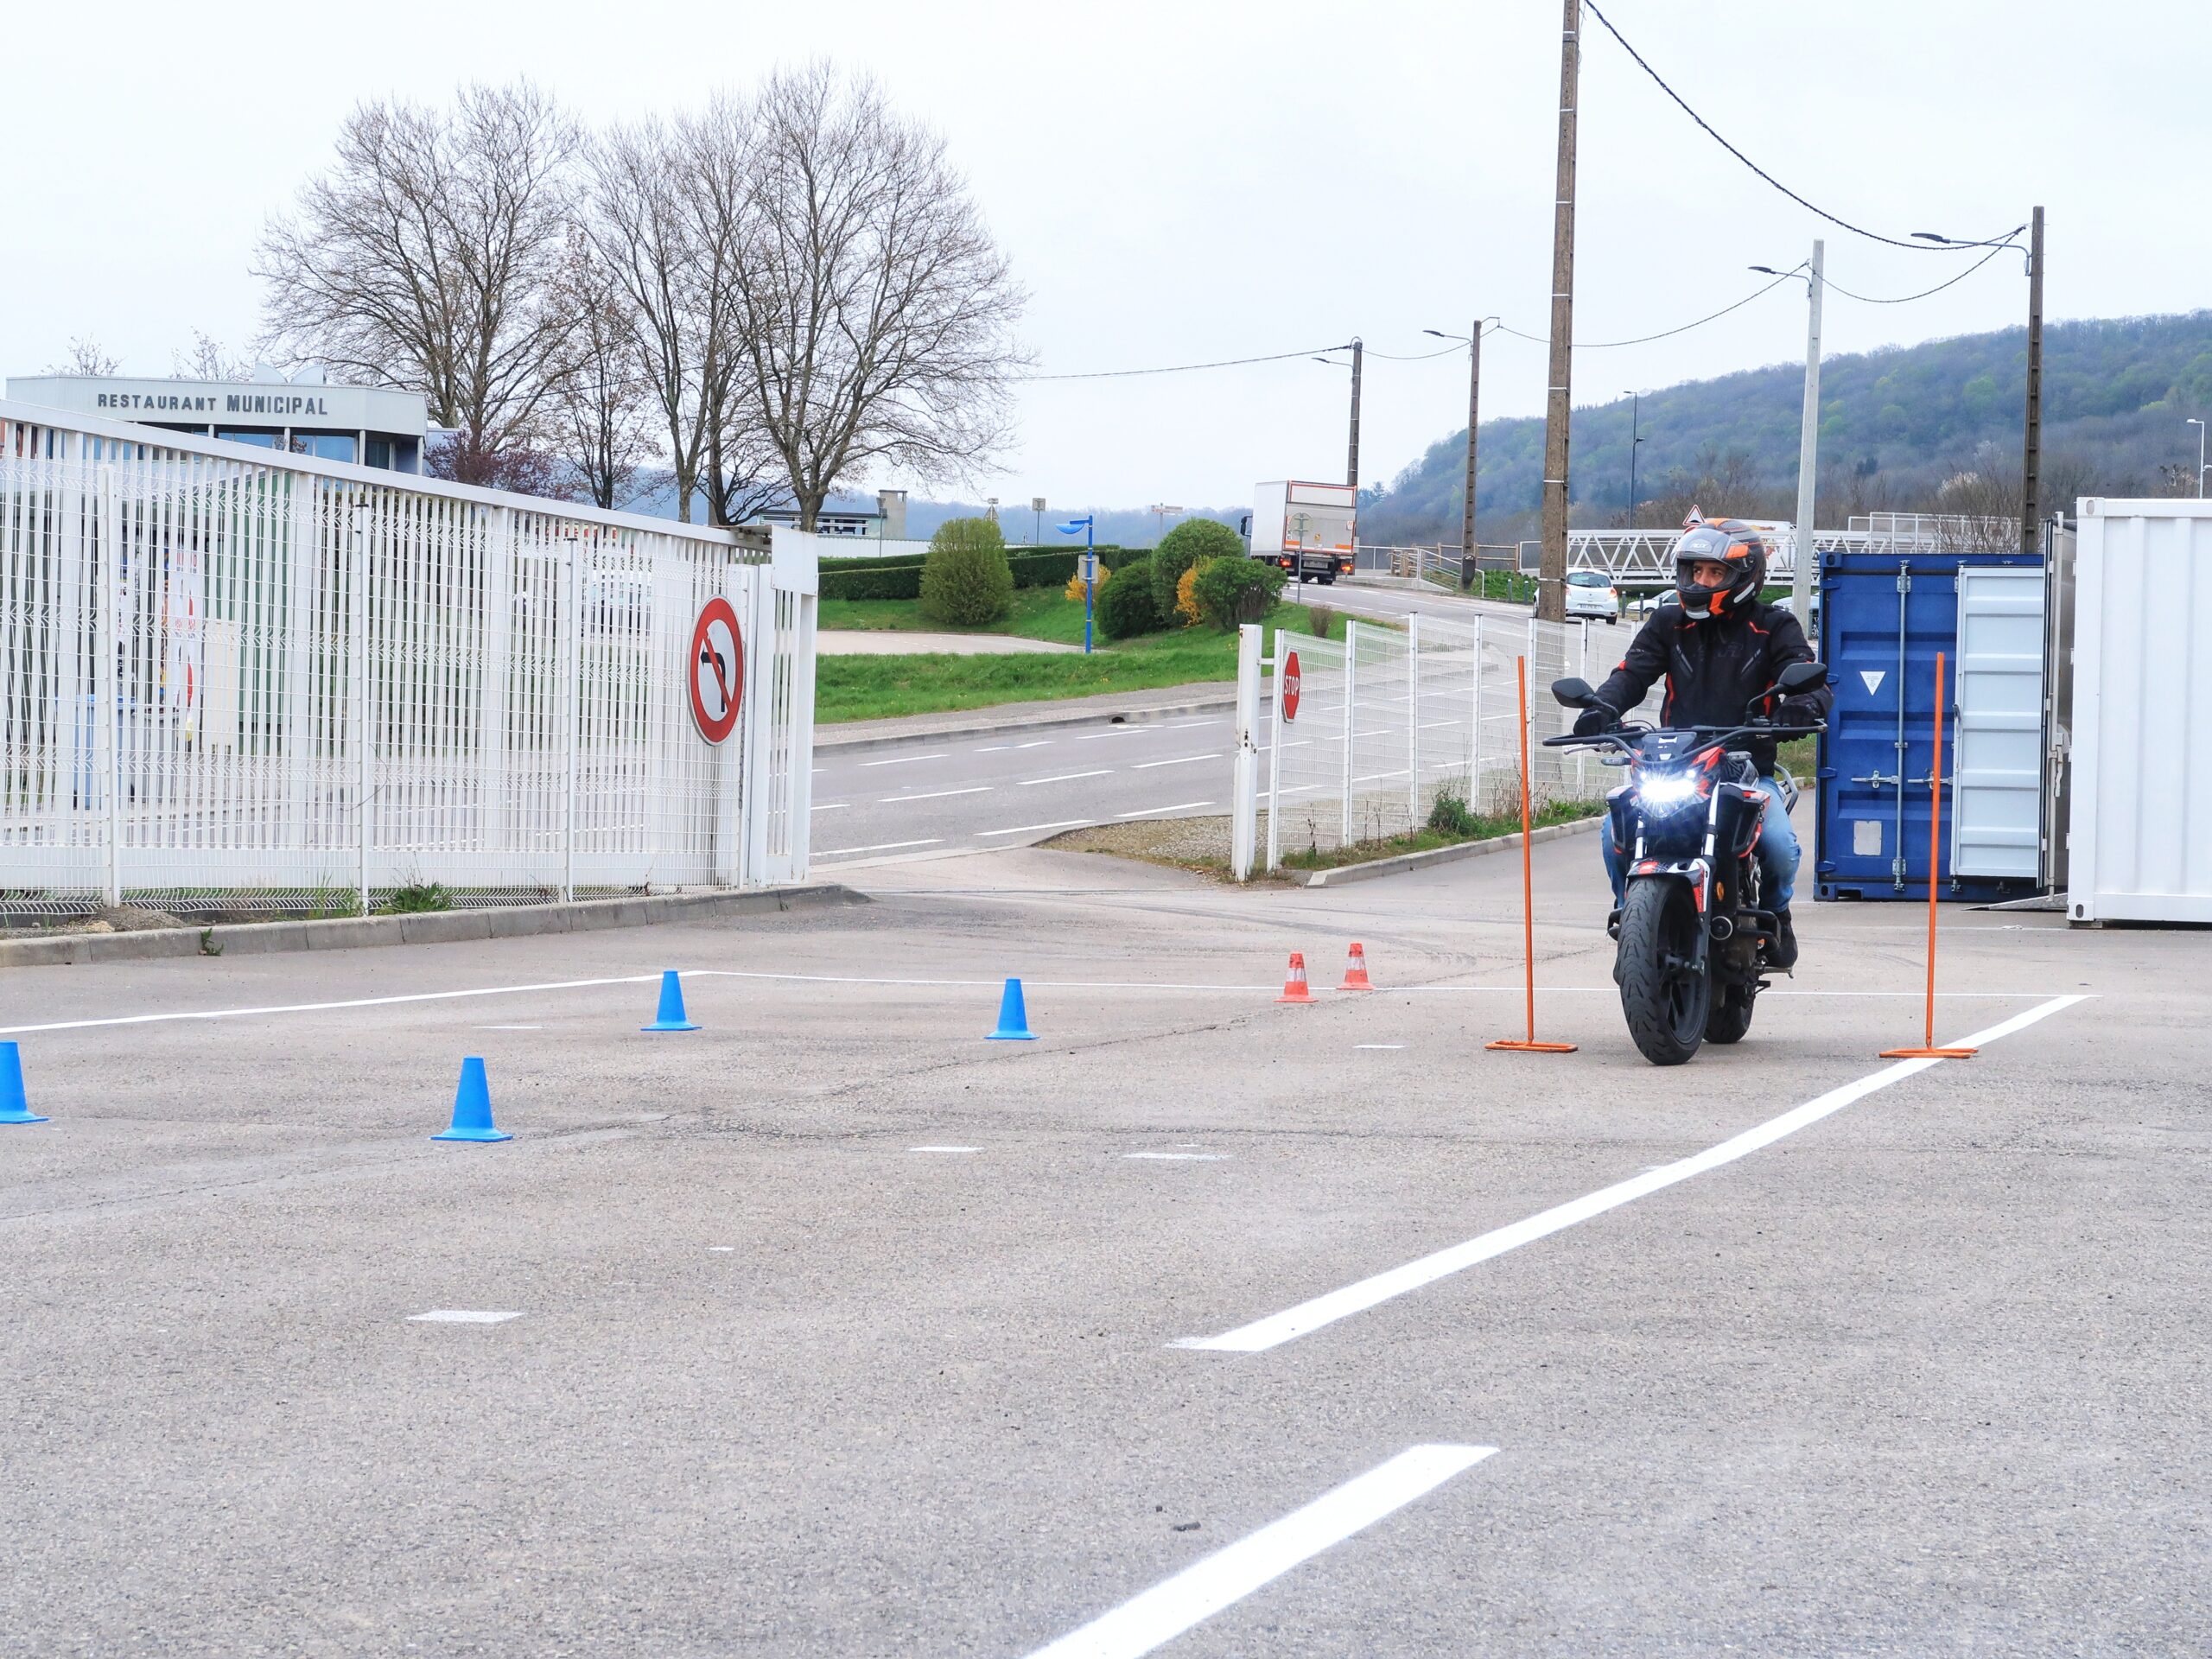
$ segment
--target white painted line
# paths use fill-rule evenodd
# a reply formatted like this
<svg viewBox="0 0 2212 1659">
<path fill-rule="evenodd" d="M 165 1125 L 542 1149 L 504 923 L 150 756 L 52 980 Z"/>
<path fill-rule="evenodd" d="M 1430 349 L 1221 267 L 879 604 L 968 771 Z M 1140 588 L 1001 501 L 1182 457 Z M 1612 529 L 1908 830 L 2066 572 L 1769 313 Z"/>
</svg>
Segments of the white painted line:
<svg viewBox="0 0 2212 1659">
<path fill-rule="evenodd" d="M 1110 774 L 1114 769 L 1109 768 L 1020 780 L 1020 786 L 1033 786 L 1065 781 L 1077 780 Z"/>
<path fill-rule="evenodd" d="M 1135 764 L 1133 768 L 1136 770 L 1150 769 L 1217 760 L 1224 758 L 1218 752 L 1205 754 L 1189 756 Z"/>
<path fill-rule="evenodd" d="M 710 1253 L 734 1253 L 736 1247 L 724 1246 L 708 1247 Z"/>
<path fill-rule="evenodd" d="M 125 1026 L 178 1020 L 215 1020 L 263 1015 L 327 1011 L 500 995 L 658 982 L 661 976 L 657 972 L 645 975 L 386 995 L 292 1005 L 272 1005 L 117 1016 L 0 1027 L 0 1034 Z"/>
<path fill-rule="evenodd" d="M 479 1030 L 502 1032 L 531 1032 L 543 1030 L 543 1026 L 532 1024 L 494 1024 L 480 1027 Z"/>
<path fill-rule="evenodd" d="M 1408 1046 L 1402 1043 L 1362 1043 L 1354 1045 L 1357 1050 L 1402 1050 Z"/>
<path fill-rule="evenodd" d="M 1413 1502 L 1496 1452 L 1492 1446 L 1421 1445 L 1414 1446 L 1274 1522 L 1204 1558 L 1129 1601 L 1032 1654 L 1029 1659 L 1134 1659 L 1154 1650 L 1281 1575 Z"/>
<path fill-rule="evenodd" d="M 891 798 L 880 798 L 876 804 L 895 804 L 909 801 L 919 801 L 989 791 L 994 786 L 980 785 L 916 794 L 906 794 Z"/>
<path fill-rule="evenodd" d="M 853 804 L 849 803 L 836 803 L 835 804 L 820 804 L 810 806 L 810 812 L 816 812 L 835 810 L 843 810 Z"/>
<path fill-rule="evenodd" d="M 937 844 L 944 838 L 925 838 L 892 843 L 883 843 L 849 849 L 821 849 L 812 855 L 818 858 L 834 857 Z"/>
<path fill-rule="evenodd" d="M 1228 1154 L 1176 1151 L 1178 1152 L 1138 1152 L 1122 1154 L 1126 1160 L 1182 1161 L 1227 1161 Z"/>
<path fill-rule="evenodd" d="M 1012 746 L 1015 750 L 1027 750 L 1042 747 L 1049 747 L 1054 740 L 1036 740 Z"/>
<path fill-rule="evenodd" d="M 1071 820 L 998 830 L 976 832 L 978 836 L 993 836 L 1022 835 L 1048 830 L 1078 826 L 1088 823 L 1090 820 Z"/>
<path fill-rule="evenodd" d="M 972 1154 L 980 1151 L 979 1147 L 969 1146 L 939 1146 L 932 1145 L 912 1147 L 908 1148 L 910 1153 L 925 1154 Z"/>
<path fill-rule="evenodd" d="M 994 745 L 981 747 L 971 752 L 979 754 L 1008 751 L 1016 746 L 1010 745 Z"/>
<path fill-rule="evenodd" d="M 1699 1153 L 1585 1196 L 1213 1338 L 1184 1338 L 1169 1345 L 1179 1348 L 1247 1353 L 1268 1350 L 1700 1174 L 1726 1165 L 1808 1127 L 1874 1092 L 1945 1062 L 1926 1058 L 1898 1061 Z M 1980 1048 L 2086 999 L 2064 995 L 1951 1045 Z"/>
<path fill-rule="evenodd" d="M 1095 741 L 1100 739 L 1139 734 L 1146 728 L 1136 726 L 1122 726 L 1095 733 L 1077 734 L 1074 741 Z"/>
<path fill-rule="evenodd" d="M 868 762 L 858 763 L 864 768 L 881 767 L 947 758 L 948 751 L 925 754 L 882 760 Z"/>
<path fill-rule="evenodd" d="M 1154 817 L 1192 809 L 1212 806 L 1215 803 L 1203 800 L 1172 804 L 1116 814 L 1116 818 L 1128 819 Z"/>
<path fill-rule="evenodd" d="M 437 1309 L 407 1317 L 410 1322 L 430 1322 L 489 1325 L 501 1323 L 521 1316 L 518 1312 Z"/>
</svg>

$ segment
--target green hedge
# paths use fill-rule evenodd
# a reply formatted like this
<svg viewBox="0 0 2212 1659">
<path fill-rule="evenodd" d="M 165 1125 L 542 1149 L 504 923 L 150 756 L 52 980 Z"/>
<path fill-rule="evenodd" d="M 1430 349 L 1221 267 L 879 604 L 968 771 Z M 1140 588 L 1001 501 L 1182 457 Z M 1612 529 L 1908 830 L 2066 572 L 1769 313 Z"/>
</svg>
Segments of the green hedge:
<svg viewBox="0 0 2212 1659">
<path fill-rule="evenodd" d="M 821 569 L 820 594 L 823 598 L 847 600 L 917 600 L 919 596 L 922 559 L 915 555 L 896 555 L 824 562 Z M 1008 563 L 1017 588 L 1062 587 L 1074 575 L 1081 549 L 1009 552 Z M 1105 569 L 1110 571 L 1143 550 L 1103 545 L 1096 549 Z"/>
</svg>

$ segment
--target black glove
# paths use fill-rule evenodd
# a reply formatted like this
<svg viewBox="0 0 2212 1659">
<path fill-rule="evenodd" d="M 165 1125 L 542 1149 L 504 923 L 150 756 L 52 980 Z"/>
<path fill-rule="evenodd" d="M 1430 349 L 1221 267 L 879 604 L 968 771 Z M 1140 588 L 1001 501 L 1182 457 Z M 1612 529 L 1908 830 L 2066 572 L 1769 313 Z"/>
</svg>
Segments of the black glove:
<svg viewBox="0 0 2212 1659">
<path fill-rule="evenodd" d="M 1790 698 L 1783 701 L 1775 715 L 1775 724 L 1783 727 L 1820 727 L 1825 725 L 1825 717 L 1815 702 L 1802 699 Z"/>
<path fill-rule="evenodd" d="M 1576 721 L 1573 728 L 1573 735 L 1580 737 L 1597 735 L 1612 730 L 1618 723 L 1618 715 L 1609 707 L 1599 702 L 1586 708 Z"/>
</svg>

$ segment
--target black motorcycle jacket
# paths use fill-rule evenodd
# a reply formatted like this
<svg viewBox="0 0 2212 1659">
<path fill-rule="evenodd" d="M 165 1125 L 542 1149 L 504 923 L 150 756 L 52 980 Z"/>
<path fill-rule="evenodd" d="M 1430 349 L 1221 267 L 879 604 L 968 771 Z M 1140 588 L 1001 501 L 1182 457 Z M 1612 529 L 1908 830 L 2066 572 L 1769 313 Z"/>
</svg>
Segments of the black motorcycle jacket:
<svg viewBox="0 0 2212 1659">
<path fill-rule="evenodd" d="M 1780 696 L 1761 698 L 1787 665 L 1815 658 L 1792 611 L 1768 603 L 1717 618 L 1688 616 L 1678 604 L 1669 603 L 1644 622 L 1616 671 L 1596 690 L 1597 698 L 1618 715 L 1638 706 L 1653 684 L 1664 678 L 1666 691 L 1659 723 L 1667 726 L 1732 726 L 1761 715 L 1781 724 L 1815 724 L 1824 721 L 1833 703 L 1833 692 L 1826 684 L 1792 695 L 1784 710 Z M 1742 744 L 1764 777 L 1773 774 L 1777 744 L 1771 738 L 1749 737 Z"/>
</svg>

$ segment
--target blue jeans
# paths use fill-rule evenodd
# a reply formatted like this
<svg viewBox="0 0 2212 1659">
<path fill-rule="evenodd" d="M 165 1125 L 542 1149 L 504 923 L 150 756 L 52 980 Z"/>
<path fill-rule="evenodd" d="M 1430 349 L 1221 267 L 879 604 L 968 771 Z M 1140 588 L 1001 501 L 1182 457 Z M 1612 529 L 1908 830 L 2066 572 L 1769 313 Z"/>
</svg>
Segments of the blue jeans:
<svg viewBox="0 0 2212 1659">
<path fill-rule="evenodd" d="M 1764 777 L 1759 781 L 1769 798 L 1762 813 L 1763 827 L 1754 853 L 1761 867 L 1763 894 L 1766 909 L 1779 912 L 1789 909 L 1801 856 L 1799 842 L 1789 817 L 1778 779 Z M 1617 908 L 1624 904 L 1624 880 L 1630 849 L 1614 848 L 1609 825 L 1600 828 L 1601 851 Z"/>
</svg>

